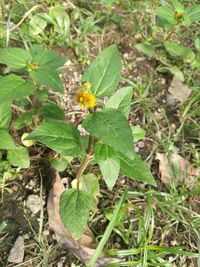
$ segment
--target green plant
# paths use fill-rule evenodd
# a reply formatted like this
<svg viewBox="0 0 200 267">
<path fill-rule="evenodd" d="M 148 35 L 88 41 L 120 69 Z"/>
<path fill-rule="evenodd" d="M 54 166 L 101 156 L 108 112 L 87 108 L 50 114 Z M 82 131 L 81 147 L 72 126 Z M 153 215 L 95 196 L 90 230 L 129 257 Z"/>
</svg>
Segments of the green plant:
<svg viewBox="0 0 200 267">
<path fill-rule="evenodd" d="M 119 54 L 116 46 L 112 45 L 104 50 L 92 63 L 88 68 L 83 75 L 83 80 L 88 82 L 82 84 L 82 90 L 77 93 L 77 100 L 82 107 L 88 108 L 89 113 L 82 125 L 88 131 L 88 136 L 80 136 L 79 132 L 73 125 L 57 120 L 46 120 L 41 124 L 35 128 L 29 136 L 24 140 L 32 140 L 37 141 L 56 151 L 58 153 L 65 156 L 79 157 L 81 161 L 80 166 L 76 175 L 76 187 L 65 191 L 61 196 L 60 205 L 60 212 L 63 223 L 68 230 L 75 238 L 79 239 L 83 233 L 89 216 L 89 212 L 94 202 L 94 197 L 91 192 L 91 188 L 83 187 L 84 182 L 85 183 L 83 174 L 89 163 L 99 165 L 104 179 L 109 189 L 113 188 L 120 173 L 134 179 L 141 180 L 150 184 L 155 185 L 154 179 L 150 172 L 141 159 L 134 151 L 134 137 L 127 120 L 131 103 L 132 93 L 132 88 L 121 89 L 116 91 L 120 79 L 121 65 Z M 109 100 L 104 104 L 101 97 L 110 96 Z M 98 106 L 102 110 L 97 111 L 95 106 Z"/>
</svg>

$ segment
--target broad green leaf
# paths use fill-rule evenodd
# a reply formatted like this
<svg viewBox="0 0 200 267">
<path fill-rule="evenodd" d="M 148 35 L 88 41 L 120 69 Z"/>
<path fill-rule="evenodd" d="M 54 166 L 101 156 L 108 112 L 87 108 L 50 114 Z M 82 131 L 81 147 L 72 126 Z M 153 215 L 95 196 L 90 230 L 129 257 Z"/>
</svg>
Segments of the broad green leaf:
<svg viewBox="0 0 200 267">
<path fill-rule="evenodd" d="M 191 22 L 196 22 L 200 21 L 200 6 L 199 4 L 195 4 L 190 6 L 189 6 L 185 8 L 185 11 L 186 15 L 190 18 Z"/>
<path fill-rule="evenodd" d="M 61 120 L 65 120 L 66 118 L 64 113 L 57 104 L 53 103 L 47 103 L 43 105 L 39 110 L 39 114 L 46 118 L 50 119 Z"/>
<path fill-rule="evenodd" d="M 59 153 L 61 153 L 64 155 L 74 156 L 79 154 L 80 150 L 80 136 L 79 132 L 74 126 L 69 124 L 65 124 L 64 122 L 58 122 L 54 121 L 52 122 L 45 122 L 33 130 L 33 132 L 24 140 L 34 140 L 39 142 L 54 150 Z"/>
<path fill-rule="evenodd" d="M 134 158 L 133 139 L 132 133 L 127 120 L 125 116 L 120 111 L 113 109 L 106 109 L 101 111 L 93 113 L 86 118 L 83 122 L 83 127 L 91 134 L 102 140 L 102 142 L 114 148 L 115 150 L 120 152 L 130 158 Z"/>
<path fill-rule="evenodd" d="M 39 45 L 36 45 L 32 47 L 32 55 L 33 59 L 32 62 L 36 64 L 38 64 L 39 67 L 48 67 L 54 69 L 54 70 L 59 68 L 68 60 L 64 57 L 62 57 L 53 51 L 51 50 L 47 50 L 43 47 Z"/>
<path fill-rule="evenodd" d="M 7 160 L 14 166 L 22 168 L 28 168 L 30 165 L 30 161 L 28 152 L 26 148 L 22 146 L 19 146 L 17 147 L 8 151 Z"/>
<path fill-rule="evenodd" d="M 31 58 L 31 56 L 29 52 L 21 48 L 4 48 L 0 49 L 0 62 L 5 64 L 12 68 L 17 69 L 21 69 L 26 68 L 27 64 L 30 62 Z"/>
<path fill-rule="evenodd" d="M 11 104 L 10 102 L 5 102 L 7 103 L 2 103 L 0 106 L 0 128 L 8 128 L 11 118 L 12 111 Z"/>
<path fill-rule="evenodd" d="M 91 90 L 96 97 L 107 96 L 111 95 L 117 88 L 120 78 L 121 69 L 121 65 L 120 56 L 116 45 L 112 45 L 103 50 L 103 51 L 97 58 L 93 60 L 93 61 L 83 75 L 83 81 L 87 81 L 91 83 L 92 87 L 91 86 Z"/>
<path fill-rule="evenodd" d="M 172 56 L 177 56 L 183 59 L 184 60 L 190 60 L 190 61 L 194 59 L 195 58 L 195 54 L 193 53 L 192 49 L 189 48 L 173 42 L 167 41 L 166 42 L 165 40 L 164 45 L 168 53 Z"/>
<path fill-rule="evenodd" d="M 161 6 L 155 9 L 156 16 L 157 15 L 162 21 L 166 21 L 166 26 L 170 26 L 170 25 L 172 26 L 177 24 L 177 20 L 175 18 L 175 11 L 172 9 L 166 6 Z"/>
<path fill-rule="evenodd" d="M 151 57 L 155 57 L 156 55 L 156 51 L 153 45 L 149 43 L 138 43 L 140 44 L 136 44 L 135 47 L 137 49 L 142 52 L 146 55 Z"/>
<path fill-rule="evenodd" d="M 156 183 L 152 174 L 151 173 L 149 168 L 145 165 L 143 161 L 140 157 L 139 155 L 135 155 L 135 156 L 134 160 L 131 160 L 124 156 L 125 155 L 120 154 L 120 163 L 121 167 L 120 168 L 120 172 L 122 175 L 126 175 L 129 178 L 131 178 L 145 182 L 152 185 L 156 186 Z"/>
<path fill-rule="evenodd" d="M 19 130 L 26 126 L 31 124 L 33 119 L 33 112 L 27 112 L 20 114 L 20 115 L 13 123 L 13 127 L 17 130 Z"/>
<path fill-rule="evenodd" d="M 53 168 L 60 172 L 64 171 L 68 166 L 70 162 L 72 159 L 72 157 L 68 156 L 63 156 L 58 158 L 52 159 L 51 158 L 50 162 Z"/>
<path fill-rule="evenodd" d="M 123 88 L 114 93 L 108 100 L 105 105 L 105 108 L 110 108 L 117 109 L 123 113 L 126 117 L 127 118 L 128 118 L 130 110 L 131 101 L 133 92 L 133 88 L 131 87 L 126 87 L 124 88 Z"/>
<path fill-rule="evenodd" d="M 10 149 L 15 148 L 15 144 L 10 134 L 5 130 L 0 130 L 0 149 Z"/>
<path fill-rule="evenodd" d="M 176 76 L 174 77 L 178 77 L 176 78 L 183 82 L 184 80 L 184 74 L 183 73 L 178 67 L 174 66 L 170 68 L 169 69 L 170 73 L 172 73 L 174 75 Z"/>
<path fill-rule="evenodd" d="M 31 35 L 37 35 L 43 32 L 47 25 L 47 21 L 43 18 L 43 14 L 41 13 L 37 13 L 39 14 L 34 15 L 31 19 L 29 23 L 29 31 Z"/>
<path fill-rule="evenodd" d="M 0 80 L 0 85 L 1 83 L 0 90 L 0 104 L 7 102 L 11 102 L 15 100 L 17 100 L 23 97 L 30 95 L 34 92 L 35 88 L 33 84 L 29 82 L 27 82 L 17 75 L 11 74 L 5 77 L 1 77 Z"/>
<path fill-rule="evenodd" d="M 75 239 L 80 239 L 80 238 L 84 232 L 87 222 L 89 218 L 89 213 L 92 203 L 91 195 L 87 192 L 82 190 L 78 190 L 73 188 L 71 189 L 66 190 L 61 194 L 60 201 L 60 214 L 62 222 L 71 235 L 75 237 Z"/>
<path fill-rule="evenodd" d="M 49 10 L 49 16 L 57 23 L 54 23 L 54 30 L 60 34 L 65 34 L 65 35 L 69 32 L 70 24 L 70 20 L 69 16 L 64 9 L 60 6 L 54 6 L 56 7 L 51 7 Z"/>
<path fill-rule="evenodd" d="M 56 71 L 51 68 L 47 67 L 39 67 L 38 70 L 33 70 L 29 72 L 29 74 L 34 81 L 38 82 L 38 83 L 49 87 L 55 90 L 55 91 L 63 93 L 64 91 L 63 85 L 58 73 Z"/>
<path fill-rule="evenodd" d="M 132 133 L 133 135 L 133 139 L 135 143 L 141 139 L 142 139 L 144 138 L 146 133 L 144 129 L 143 129 L 138 126 L 131 126 Z"/>
<path fill-rule="evenodd" d="M 95 144 L 94 152 L 95 158 L 99 166 L 104 179 L 110 191 L 112 189 L 116 182 L 118 178 L 120 170 L 120 162 L 118 154 L 114 151 L 114 149 L 107 145 L 100 142 L 99 142 Z"/>
</svg>

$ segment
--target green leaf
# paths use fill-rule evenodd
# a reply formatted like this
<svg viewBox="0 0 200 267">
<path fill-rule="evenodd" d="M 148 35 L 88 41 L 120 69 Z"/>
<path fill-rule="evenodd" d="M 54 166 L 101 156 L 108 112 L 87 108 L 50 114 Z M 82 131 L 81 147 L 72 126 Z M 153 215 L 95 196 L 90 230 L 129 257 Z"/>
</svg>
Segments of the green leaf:
<svg viewBox="0 0 200 267">
<path fill-rule="evenodd" d="M 155 11 L 156 15 L 163 21 L 161 22 L 166 22 L 166 26 L 169 27 L 167 26 L 172 26 L 177 24 L 177 20 L 175 18 L 175 14 L 174 10 L 166 6 L 161 6 L 155 9 Z"/>
<path fill-rule="evenodd" d="M 12 103 L 8 102 L 6 103 L 2 103 L 0 106 L 0 128 L 8 128 L 11 118 L 12 111 L 11 104 Z"/>
<path fill-rule="evenodd" d="M 66 118 L 64 113 L 57 104 L 53 103 L 47 103 L 43 105 L 39 110 L 39 114 L 46 118 L 50 119 L 59 120 L 65 120 Z"/>
<path fill-rule="evenodd" d="M 156 51 L 152 44 L 148 43 L 138 43 L 140 44 L 136 44 L 135 47 L 137 49 L 142 52 L 146 55 L 151 57 L 155 57 L 156 55 Z"/>
<path fill-rule="evenodd" d="M 132 133 L 133 135 L 133 139 L 135 143 L 141 139 L 143 139 L 145 137 L 146 131 L 138 126 L 131 126 Z"/>
<path fill-rule="evenodd" d="M 20 114 L 20 115 L 13 123 L 13 127 L 17 130 L 19 130 L 26 126 L 31 124 L 33 119 L 33 112 L 27 112 Z"/>
<path fill-rule="evenodd" d="M 65 124 L 64 122 L 58 122 L 54 121 L 52 122 L 46 122 L 42 124 L 33 130 L 33 132 L 24 140 L 35 140 L 43 144 L 59 153 L 61 153 L 64 155 L 74 156 L 79 154 L 80 150 L 80 136 L 79 132 L 74 126 L 69 124 Z"/>
<path fill-rule="evenodd" d="M 89 193 L 85 191 L 79 190 L 72 188 L 74 189 L 69 189 L 64 191 L 61 195 L 60 200 L 60 214 L 62 222 L 71 235 L 75 237 L 75 239 L 80 239 L 80 238 L 84 232 L 89 217 L 89 213 L 92 203 L 91 197 L 90 193 Z"/>
<path fill-rule="evenodd" d="M 120 152 L 130 158 L 134 158 L 133 139 L 132 133 L 127 120 L 123 114 L 119 111 L 114 109 L 106 109 L 101 111 L 93 113 L 86 118 L 83 122 L 83 127 L 91 134 L 102 140 L 102 142 L 114 148 L 115 150 Z"/>
<path fill-rule="evenodd" d="M 0 130 L 0 149 L 10 149 L 15 148 L 15 144 L 10 134 L 5 130 Z"/>
<path fill-rule="evenodd" d="M 176 77 L 178 77 L 176 78 L 183 82 L 184 80 L 184 74 L 183 73 L 178 67 L 174 66 L 170 68 L 169 69 L 170 73 L 171 73 Z"/>
<path fill-rule="evenodd" d="M 58 92 L 63 93 L 64 91 L 63 85 L 58 73 L 54 70 L 52 68 L 46 67 L 39 67 L 39 69 L 37 70 L 33 70 L 29 72 L 29 74 L 34 81 L 38 82 L 38 83 L 49 87 L 53 89 Z"/>
<path fill-rule="evenodd" d="M 193 53 L 192 49 L 189 48 L 173 42 L 167 41 L 166 42 L 165 40 L 164 45 L 168 53 L 172 56 L 177 56 L 183 59 L 184 60 L 193 60 L 195 58 L 195 54 Z"/>
<path fill-rule="evenodd" d="M 133 88 L 131 87 L 126 87 L 124 88 L 123 88 L 114 93 L 108 100 L 105 105 L 105 108 L 110 108 L 117 109 L 123 113 L 126 117 L 127 118 L 128 118 L 130 110 L 131 101 L 133 92 Z"/>
<path fill-rule="evenodd" d="M 0 90 L 0 104 L 7 102 L 11 102 L 15 100 L 17 100 L 23 97 L 30 95 L 34 92 L 35 88 L 33 84 L 29 82 L 27 82 L 17 75 L 11 74 L 5 77 L 1 77 L 0 80 L 1 87 Z"/>
<path fill-rule="evenodd" d="M 31 19 L 29 23 L 29 31 L 31 35 L 37 35 L 43 32 L 47 25 L 47 21 L 43 18 L 43 14 L 41 13 L 37 13 L 39 14 L 34 15 Z"/>
<path fill-rule="evenodd" d="M 96 97 L 107 96 L 112 94 L 117 88 L 120 78 L 121 69 L 121 65 L 120 56 L 116 45 L 112 45 L 103 50 L 103 51 L 90 65 L 83 75 L 83 81 L 87 81 L 91 83 L 92 87 L 91 86 L 91 90 Z"/>
<path fill-rule="evenodd" d="M 31 58 L 31 56 L 29 52 L 21 48 L 4 48 L 0 49 L 0 62 L 5 64 L 12 68 L 17 69 L 21 69 L 26 68 L 27 64 L 30 62 Z"/>
<path fill-rule="evenodd" d="M 200 21 L 200 5 L 196 4 L 194 4 L 194 5 L 186 7 L 185 10 L 186 15 L 189 17 L 191 22 L 196 22 Z"/>
<path fill-rule="evenodd" d="M 129 178 L 131 178 L 145 182 L 152 185 L 156 186 L 156 182 L 155 182 L 154 178 L 149 169 L 144 163 L 140 156 L 136 155 L 135 156 L 134 160 L 131 160 L 124 156 L 125 155 L 120 154 L 120 159 L 121 163 L 120 173 L 123 175 L 125 175 Z"/>
<path fill-rule="evenodd" d="M 68 156 L 62 156 L 62 157 L 54 159 L 51 159 L 50 162 L 53 168 L 60 172 L 64 171 L 68 166 L 70 161 L 72 160 L 72 157 Z"/>
<path fill-rule="evenodd" d="M 56 7 L 51 7 L 49 10 L 49 16 L 57 23 L 54 23 L 54 30 L 60 34 L 68 34 L 70 26 L 70 20 L 69 16 L 64 9 L 60 6 L 54 6 Z"/>
<path fill-rule="evenodd" d="M 54 69 L 54 70 L 59 68 L 64 65 L 64 63 L 68 60 L 64 57 L 62 57 L 53 51 L 51 50 L 47 50 L 43 47 L 39 45 L 34 45 L 32 48 L 32 54 L 33 58 L 32 62 L 36 64 L 40 67 L 48 67 Z"/>
<path fill-rule="evenodd" d="M 95 144 L 94 152 L 95 158 L 99 166 L 104 179 L 110 191 L 112 189 L 116 182 L 118 178 L 120 170 L 120 162 L 118 154 L 114 151 L 114 149 L 107 145 L 100 142 L 99 142 Z"/>
<path fill-rule="evenodd" d="M 200 38 L 197 38 L 195 41 L 195 47 L 198 51 L 199 53 L 200 51 Z"/>
<path fill-rule="evenodd" d="M 176 0 L 173 0 L 172 3 L 176 11 L 176 12 L 183 13 L 184 13 L 184 5 L 180 2 Z"/>
<path fill-rule="evenodd" d="M 22 168 L 28 168 L 30 165 L 30 161 L 28 152 L 26 148 L 22 146 L 19 146 L 13 149 L 10 149 L 8 152 L 7 160 L 14 166 Z"/>
</svg>

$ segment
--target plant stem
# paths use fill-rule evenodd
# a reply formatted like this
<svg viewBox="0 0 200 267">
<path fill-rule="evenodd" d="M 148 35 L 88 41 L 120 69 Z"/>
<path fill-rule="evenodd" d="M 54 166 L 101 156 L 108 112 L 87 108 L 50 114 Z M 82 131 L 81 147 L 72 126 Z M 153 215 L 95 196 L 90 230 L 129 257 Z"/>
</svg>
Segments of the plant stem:
<svg viewBox="0 0 200 267">
<path fill-rule="evenodd" d="M 93 138 L 90 134 L 89 139 L 89 141 L 88 146 L 86 150 L 86 153 L 81 163 L 76 175 L 77 183 L 77 189 L 79 189 L 79 187 L 80 179 L 83 173 L 87 167 L 89 163 L 92 153 L 93 145 Z"/>
</svg>

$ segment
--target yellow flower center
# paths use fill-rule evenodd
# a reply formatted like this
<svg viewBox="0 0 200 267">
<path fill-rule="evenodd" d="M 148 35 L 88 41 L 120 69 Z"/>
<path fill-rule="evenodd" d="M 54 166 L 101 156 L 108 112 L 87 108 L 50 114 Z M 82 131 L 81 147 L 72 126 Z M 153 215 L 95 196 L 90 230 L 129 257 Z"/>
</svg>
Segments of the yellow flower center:
<svg viewBox="0 0 200 267">
<path fill-rule="evenodd" d="M 183 17 L 184 16 L 183 13 L 177 12 L 175 13 L 175 17 L 177 20 L 181 20 Z"/>
<path fill-rule="evenodd" d="M 96 104 L 96 99 L 94 95 L 90 93 L 86 93 L 83 91 L 79 91 L 76 96 L 76 99 L 79 104 L 81 104 L 81 106 L 85 107 L 90 108 L 94 107 Z"/>
</svg>

